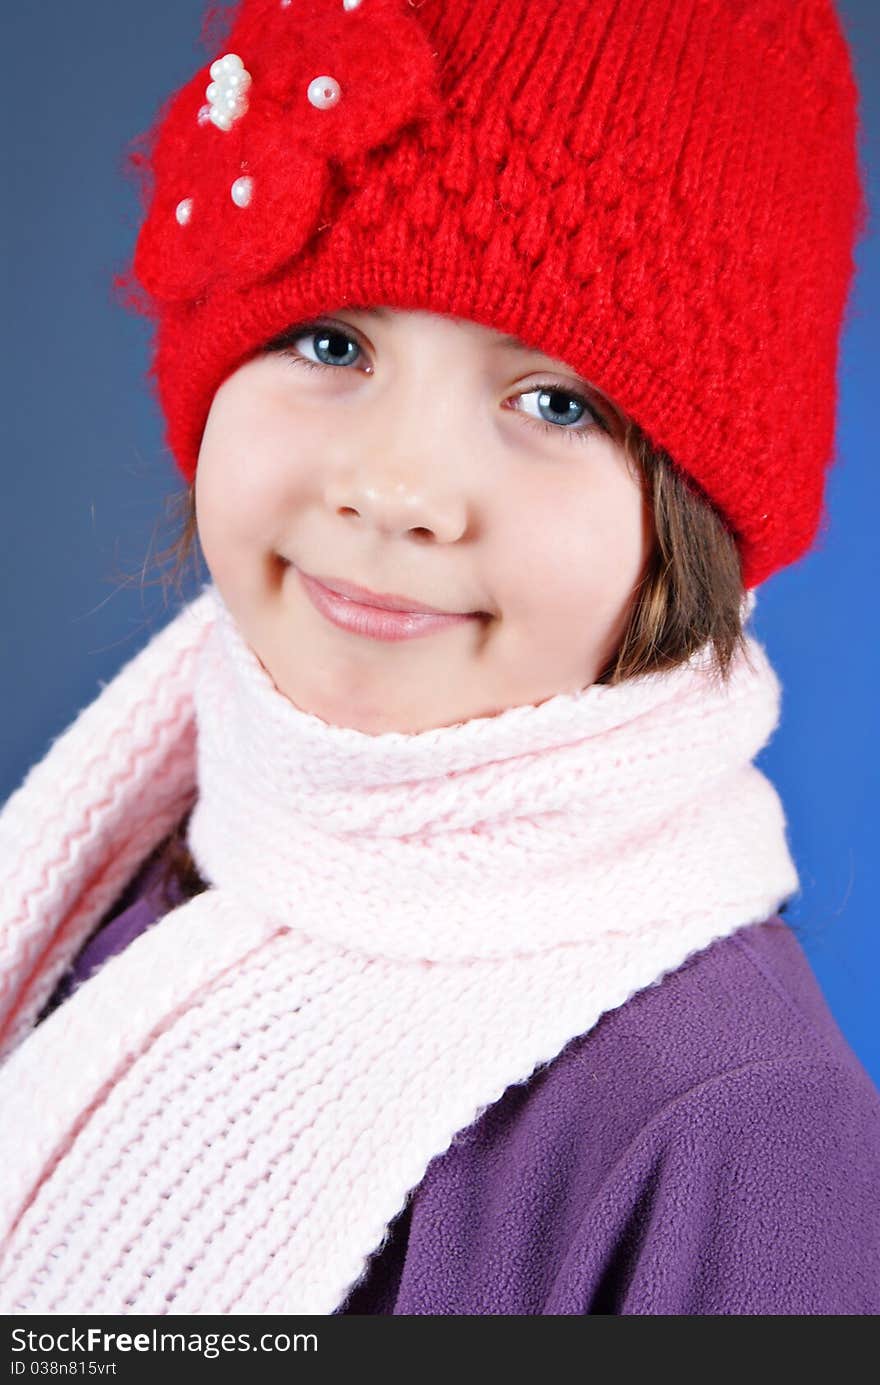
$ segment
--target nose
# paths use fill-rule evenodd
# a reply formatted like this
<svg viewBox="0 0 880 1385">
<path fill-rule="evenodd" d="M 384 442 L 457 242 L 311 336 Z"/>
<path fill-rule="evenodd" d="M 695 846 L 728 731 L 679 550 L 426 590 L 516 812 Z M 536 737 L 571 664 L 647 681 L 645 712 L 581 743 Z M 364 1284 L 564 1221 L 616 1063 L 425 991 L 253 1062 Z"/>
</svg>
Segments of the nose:
<svg viewBox="0 0 880 1385">
<path fill-rule="evenodd" d="M 420 539 L 430 538 L 443 543 L 453 543 L 465 533 L 468 521 L 467 499 L 463 494 L 455 495 L 423 477 L 405 477 L 394 470 L 365 462 L 359 464 L 345 477 L 329 477 L 325 486 L 325 502 L 334 512 L 373 527 L 390 536 L 411 535 Z"/>
</svg>

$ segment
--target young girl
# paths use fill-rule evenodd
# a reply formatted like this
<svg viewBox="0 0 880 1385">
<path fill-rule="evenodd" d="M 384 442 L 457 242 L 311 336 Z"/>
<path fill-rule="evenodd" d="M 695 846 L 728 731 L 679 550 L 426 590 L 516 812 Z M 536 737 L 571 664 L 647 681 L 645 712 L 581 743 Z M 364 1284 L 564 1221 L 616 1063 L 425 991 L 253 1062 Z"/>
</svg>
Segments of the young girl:
<svg viewBox="0 0 880 1385">
<path fill-rule="evenodd" d="M 778 794 L 752 762 L 778 723 L 780 685 L 747 624 L 758 583 L 808 550 L 818 528 L 833 434 L 837 344 L 864 210 L 856 156 L 856 93 L 841 28 L 828 0 L 565 0 L 243 0 L 207 63 L 170 101 L 134 162 L 148 182 L 148 209 L 124 289 L 158 324 L 154 375 L 189 507 L 180 561 L 198 536 L 212 579 L 100 692 L 29 774 L 0 815 L 2 907 L 0 1306 L 10 1314 L 866 1314 L 880 1311 L 879 1095 L 836 1027 L 782 911 L 799 886 Z"/>
</svg>

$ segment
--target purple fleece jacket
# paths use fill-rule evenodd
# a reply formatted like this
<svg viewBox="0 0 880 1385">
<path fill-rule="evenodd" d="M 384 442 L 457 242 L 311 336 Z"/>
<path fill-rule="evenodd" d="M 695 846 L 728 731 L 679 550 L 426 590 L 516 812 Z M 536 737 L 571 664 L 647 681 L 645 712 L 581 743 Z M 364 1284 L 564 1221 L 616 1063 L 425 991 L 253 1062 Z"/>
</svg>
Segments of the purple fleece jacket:
<svg viewBox="0 0 880 1385">
<path fill-rule="evenodd" d="M 880 1094 L 839 1031 L 792 929 L 778 915 L 717 942 L 601 1020 L 523 1083 L 511 1087 L 431 1163 L 338 1313 L 432 1315 L 874 1315 L 880 1312 Z M 46 1015 L 107 959 L 168 911 L 159 889 L 161 849 L 143 867 L 80 953 L 46 1008 Z"/>
</svg>

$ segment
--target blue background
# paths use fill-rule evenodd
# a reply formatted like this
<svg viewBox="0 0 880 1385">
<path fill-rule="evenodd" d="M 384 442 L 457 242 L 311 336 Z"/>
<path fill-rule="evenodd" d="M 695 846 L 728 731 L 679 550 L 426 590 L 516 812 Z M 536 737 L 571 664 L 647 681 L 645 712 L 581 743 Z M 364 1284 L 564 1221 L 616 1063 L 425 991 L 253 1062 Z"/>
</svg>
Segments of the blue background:
<svg viewBox="0 0 880 1385">
<path fill-rule="evenodd" d="M 0 753 L 0 802 L 6 798 L 49 742 L 168 618 L 160 586 L 141 587 L 141 568 L 175 533 L 163 507 L 181 480 L 162 444 L 161 421 L 145 384 L 149 327 L 114 303 L 109 282 L 133 246 L 139 213 L 136 192 L 120 174 L 124 144 L 151 124 L 160 101 L 208 59 L 199 42 L 203 0 L 153 0 L 147 9 L 117 0 L 90 0 L 75 7 L 57 3 L 9 7 L 5 16 L 5 221 L 3 414 L 7 427 L 0 507 L 0 627 L 5 735 Z M 830 530 L 813 553 L 760 587 L 754 625 L 784 683 L 782 724 L 759 762 L 783 796 L 803 891 L 789 911 L 839 1025 L 874 1080 L 880 1085 L 880 1031 L 876 1001 L 880 960 L 874 901 L 878 894 L 877 593 L 880 587 L 876 333 L 880 263 L 876 230 L 878 98 L 875 55 L 880 51 L 880 7 L 875 0 L 841 0 L 838 7 L 853 50 L 862 96 L 862 163 L 867 175 L 872 224 L 858 251 L 859 271 L 843 337 L 837 463 L 829 477 Z"/>
</svg>

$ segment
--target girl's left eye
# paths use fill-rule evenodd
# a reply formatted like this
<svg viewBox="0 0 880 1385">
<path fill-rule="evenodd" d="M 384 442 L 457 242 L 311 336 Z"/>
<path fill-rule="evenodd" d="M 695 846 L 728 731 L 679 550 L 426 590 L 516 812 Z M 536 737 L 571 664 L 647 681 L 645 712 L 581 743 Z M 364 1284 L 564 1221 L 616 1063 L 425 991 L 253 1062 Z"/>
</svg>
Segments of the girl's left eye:
<svg viewBox="0 0 880 1385">
<path fill-rule="evenodd" d="M 580 428 L 562 427 L 555 423 L 542 420 L 537 423 L 543 430 L 562 434 L 568 438 L 576 437 L 587 438 L 598 428 L 603 431 L 609 431 L 601 416 L 583 396 L 557 384 L 549 383 L 537 386 L 514 397 L 525 400 L 535 396 L 538 407 L 563 416 L 563 420 L 572 418 L 572 404 L 576 413 L 574 423 L 580 423 L 586 418 L 586 425 Z"/>
<path fill-rule="evenodd" d="M 324 323 L 311 323 L 294 329 L 273 340 L 266 349 L 282 356 L 300 368 L 322 370 L 355 364 L 361 348 L 351 330 Z M 538 407 L 561 417 L 561 423 L 533 418 L 536 426 L 545 432 L 587 438 L 598 428 L 605 433 L 611 431 L 601 415 L 584 396 L 555 382 L 535 386 L 511 398 L 524 399 L 536 397 Z M 305 357 L 299 349 L 299 342 L 318 343 L 313 349 L 320 357 L 317 361 Z M 564 426 L 566 422 L 581 423 L 585 417 L 587 423 L 582 427 Z M 331 359 L 322 361 L 319 353 L 326 353 Z"/>
</svg>

